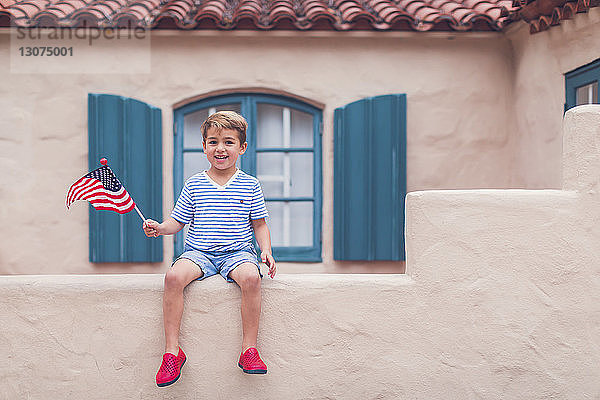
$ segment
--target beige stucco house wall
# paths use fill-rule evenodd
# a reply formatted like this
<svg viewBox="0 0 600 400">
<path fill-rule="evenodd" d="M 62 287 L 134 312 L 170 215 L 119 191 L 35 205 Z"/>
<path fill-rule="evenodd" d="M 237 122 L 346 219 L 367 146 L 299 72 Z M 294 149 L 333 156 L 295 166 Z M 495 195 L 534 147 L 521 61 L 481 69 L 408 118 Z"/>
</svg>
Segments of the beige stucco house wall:
<svg viewBox="0 0 600 400">
<path fill-rule="evenodd" d="M 600 58 L 600 8 L 592 8 L 586 13 L 576 14 L 572 19 L 561 21 L 560 25 L 552 27 L 545 31 L 531 35 L 527 24 L 521 23 L 510 25 L 506 31 L 506 36 L 510 41 L 514 66 L 513 87 L 514 97 L 513 101 L 514 109 L 512 117 L 507 120 L 513 124 L 512 129 L 518 133 L 515 150 L 515 165 L 510 169 L 515 173 L 514 182 L 527 188 L 560 188 L 561 170 L 560 160 L 562 140 L 561 124 L 565 100 L 565 81 L 564 74 Z"/>
<path fill-rule="evenodd" d="M 324 33 L 320 34 L 235 32 L 218 33 L 156 32 L 151 38 L 151 74 L 11 74 L 8 58 L 9 35 L 0 35 L 0 70 L 9 78 L 2 87 L 2 158 L 3 180 L 2 202 L 12 206 L 3 208 L 3 241 L 0 248 L 2 273 L 163 272 L 173 254 L 172 240 L 165 241 L 165 262 L 160 265 L 92 265 L 88 261 L 87 205 L 76 204 L 67 212 L 64 206 L 64 197 L 69 186 L 87 170 L 87 93 L 117 94 L 138 99 L 163 109 L 163 160 L 164 216 L 168 215 L 173 205 L 173 105 L 187 98 L 215 90 L 243 87 L 262 87 L 285 91 L 323 103 L 323 264 L 280 265 L 281 270 L 315 272 L 339 270 L 333 260 L 333 112 L 335 108 L 365 97 L 393 93 L 406 93 L 408 100 L 408 189 L 510 187 L 512 176 L 509 166 L 512 155 L 511 133 L 504 122 L 511 109 L 511 71 L 509 42 L 499 34 L 356 34 Z M 386 265 L 378 262 L 374 267 L 389 272 L 400 272 L 401 264 Z M 129 48 L 115 47 L 115 57 Z M 341 268 L 352 272 L 353 265 L 344 264 Z"/>
<path fill-rule="evenodd" d="M 284 274 L 263 284 L 263 311 L 258 345 L 270 371 L 263 377 L 244 375 L 236 365 L 240 340 L 239 289 L 217 278 L 186 288 L 180 345 L 185 349 L 188 359 L 178 382 L 166 388 L 157 388 L 153 380 L 163 351 L 161 310 L 162 280 L 161 274 L 125 275 L 0 276 L 0 295 L 4 311 L 0 315 L 0 382 L 0 398 L 15 399 L 303 399 L 426 399 L 596 399 L 600 397 L 600 294 L 600 207 L 600 147 L 596 146 L 600 132 L 600 105 L 579 107 L 566 113 L 563 190 L 488 190 L 418 191 L 407 195 L 407 273 L 390 275 L 356 274 Z"/>
<path fill-rule="evenodd" d="M 0 90 L 0 122 L 1 215 L 0 274 L 164 272 L 174 252 L 171 238 L 166 239 L 163 264 L 91 264 L 88 260 L 87 205 L 76 204 L 67 212 L 63 203 L 68 186 L 87 171 L 87 93 L 111 93 L 135 98 L 161 108 L 163 119 L 163 217 L 168 215 L 174 201 L 172 169 L 173 157 L 173 105 L 185 99 L 216 90 L 244 87 L 263 87 L 287 92 L 323 103 L 323 263 L 311 264 L 281 263 L 281 272 L 402 272 L 403 263 L 338 263 L 333 260 L 333 109 L 365 97 L 394 93 L 407 93 L 407 191 L 435 189 L 500 188 L 556 188 L 560 186 L 560 125 L 564 95 L 564 72 L 595 59 L 600 53 L 592 35 L 598 32 L 598 8 L 540 34 L 530 35 L 525 23 L 517 23 L 505 33 L 280 32 L 184 32 L 163 31 L 151 33 L 150 73 L 84 73 L 78 72 L 23 74 L 11 69 L 9 53 L 10 37 L 7 31 L 0 32 L 0 72 L 6 77 Z M 115 60 L 133 50 L 120 43 L 110 48 Z M 576 46 L 568 45 L 583 37 Z"/>
</svg>

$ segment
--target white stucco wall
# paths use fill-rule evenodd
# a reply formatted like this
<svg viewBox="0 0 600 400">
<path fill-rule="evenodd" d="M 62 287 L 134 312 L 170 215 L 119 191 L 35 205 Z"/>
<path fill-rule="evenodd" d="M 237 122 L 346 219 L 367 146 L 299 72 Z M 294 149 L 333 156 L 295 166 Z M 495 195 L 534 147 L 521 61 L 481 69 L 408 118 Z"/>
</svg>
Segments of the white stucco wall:
<svg viewBox="0 0 600 400">
<path fill-rule="evenodd" d="M 526 188 L 560 188 L 561 182 L 560 161 L 562 138 L 561 124 L 565 100 L 565 79 L 564 74 L 600 58 L 600 7 L 590 9 L 587 13 L 577 14 L 570 20 L 561 21 L 559 25 L 542 32 L 531 35 L 527 24 L 523 22 L 511 25 L 507 30 L 506 37 L 510 40 L 514 57 L 514 112 L 511 120 L 518 138 L 516 143 L 514 165 L 511 169 L 515 174 L 514 183 Z"/>
<path fill-rule="evenodd" d="M 596 341 L 600 334 L 600 207 L 600 106 L 584 106 L 568 112 L 564 139 L 564 190 L 468 190 L 412 192 L 407 196 L 407 275 L 284 275 L 264 282 L 264 303 L 259 345 L 270 372 L 261 377 L 243 375 L 236 366 L 240 337 L 239 290 L 216 277 L 186 288 L 181 344 L 189 357 L 179 382 L 166 389 L 158 389 L 153 381 L 163 347 L 160 311 L 161 275 L 75 276 L 0 276 L 0 297 L 5 312 L 0 313 L 0 349 L 5 356 L 0 359 L 0 397 L 39 399 L 174 398 L 311 399 L 595 399 L 600 397 L 600 349 Z"/>
<path fill-rule="evenodd" d="M 333 112 L 335 108 L 364 97 L 393 93 L 406 93 L 408 100 L 408 162 L 407 181 L 409 190 L 453 188 L 504 188 L 514 186 L 513 155 L 515 134 L 506 123 L 512 111 L 512 68 L 509 42 L 500 33 L 470 34 L 299 33 L 229 32 L 155 32 L 151 39 L 151 73 L 81 73 L 65 71 L 61 74 L 19 74 L 9 68 L 9 35 L 4 31 L 0 36 L 0 71 L 5 78 L 0 89 L 0 163 L 2 186 L 0 193 L 1 213 L 0 273 L 62 273 L 163 272 L 168 264 L 91 265 L 88 261 L 87 205 L 76 203 L 68 213 L 64 207 L 64 197 L 69 186 L 87 171 L 87 94 L 91 92 L 116 94 L 136 98 L 161 108 L 163 112 L 164 180 L 164 216 L 168 215 L 173 204 L 172 177 L 173 142 L 172 123 L 173 104 L 187 98 L 218 89 L 257 86 L 283 90 L 324 103 L 323 171 L 323 264 L 281 264 L 282 272 L 345 272 L 365 269 L 364 264 L 333 262 Z M 375 271 L 397 272 L 403 267 L 400 263 L 367 265 Z M 114 45 L 112 51 L 115 60 L 127 55 L 131 48 Z M 165 260 L 170 260 L 173 253 L 172 241 L 165 241 Z"/>
</svg>

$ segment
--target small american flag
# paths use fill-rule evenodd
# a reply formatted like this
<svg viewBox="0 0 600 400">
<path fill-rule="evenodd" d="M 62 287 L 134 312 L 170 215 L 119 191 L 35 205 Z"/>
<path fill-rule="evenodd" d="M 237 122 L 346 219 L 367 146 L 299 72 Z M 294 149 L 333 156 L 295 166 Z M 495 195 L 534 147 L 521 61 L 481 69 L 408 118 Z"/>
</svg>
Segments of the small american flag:
<svg viewBox="0 0 600 400">
<path fill-rule="evenodd" d="M 88 200 L 96 210 L 107 210 L 114 211 L 121 214 L 127 213 L 134 209 L 135 203 L 109 167 L 105 165 L 89 173 L 74 183 L 70 188 L 67 194 L 66 205 L 68 209 L 72 203 L 78 200 Z"/>
</svg>

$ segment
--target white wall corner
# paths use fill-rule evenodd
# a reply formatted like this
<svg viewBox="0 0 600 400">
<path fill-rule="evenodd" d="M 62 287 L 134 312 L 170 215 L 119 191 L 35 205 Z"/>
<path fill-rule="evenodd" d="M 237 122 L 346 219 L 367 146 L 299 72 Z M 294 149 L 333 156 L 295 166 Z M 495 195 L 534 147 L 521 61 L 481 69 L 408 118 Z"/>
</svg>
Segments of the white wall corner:
<svg viewBox="0 0 600 400">
<path fill-rule="evenodd" d="M 406 272 L 413 280 L 428 323 L 427 334 L 436 337 L 431 341 L 439 346 L 428 350 L 428 357 L 445 365 L 458 366 L 463 383 L 460 389 L 481 390 L 487 398 L 523 398 L 523 390 L 527 391 L 527 398 L 598 398 L 600 387 L 598 373 L 582 376 L 579 371 L 599 363 L 600 349 L 596 344 L 600 325 L 600 279 L 600 197 L 588 195 L 597 193 L 600 173 L 600 106 L 583 106 L 567 111 L 564 129 L 564 190 L 454 190 L 411 192 L 406 195 Z M 481 378 L 479 384 L 469 385 Z M 451 398 L 468 398 L 464 395 Z"/>
<path fill-rule="evenodd" d="M 563 124 L 563 189 L 592 194 L 598 193 L 600 182 L 600 105 L 583 105 L 571 109 L 566 112 Z"/>
</svg>

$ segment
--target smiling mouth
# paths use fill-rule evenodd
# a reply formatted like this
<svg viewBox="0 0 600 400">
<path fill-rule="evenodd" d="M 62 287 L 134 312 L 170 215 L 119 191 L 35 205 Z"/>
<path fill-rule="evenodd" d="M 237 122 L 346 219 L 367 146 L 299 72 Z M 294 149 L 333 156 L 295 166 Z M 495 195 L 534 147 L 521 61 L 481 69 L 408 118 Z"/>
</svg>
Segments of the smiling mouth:
<svg viewBox="0 0 600 400">
<path fill-rule="evenodd" d="M 215 158 L 221 160 L 225 159 L 229 156 L 219 156 L 215 155 Z"/>
</svg>

